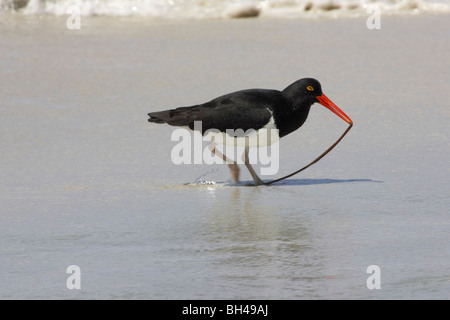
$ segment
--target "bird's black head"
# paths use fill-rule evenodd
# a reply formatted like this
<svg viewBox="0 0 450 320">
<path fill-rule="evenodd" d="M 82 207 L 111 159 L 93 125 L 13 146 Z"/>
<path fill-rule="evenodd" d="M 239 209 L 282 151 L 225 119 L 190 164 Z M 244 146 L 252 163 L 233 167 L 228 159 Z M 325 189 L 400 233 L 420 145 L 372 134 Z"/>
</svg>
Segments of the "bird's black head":
<svg viewBox="0 0 450 320">
<path fill-rule="evenodd" d="M 286 88 L 282 92 L 285 97 L 289 99 L 292 103 L 294 108 L 309 108 L 313 103 L 317 102 L 324 106 L 336 114 L 341 118 L 348 123 L 352 123 L 352 120 L 329 99 L 323 94 L 322 89 L 320 83 L 316 79 L 310 78 L 303 78 L 293 83 Z"/>
<path fill-rule="evenodd" d="M 306 103 L 310 105 L 316 102 L 318 102 L 317 97 L 322 95 L 322 91 L 320 83 L 316 79 L 310 78 L 303 78 L 293 83 L 283 90 L 283 95 L 285 96 L 295 103 L 295 102 Z"/>
</svg>

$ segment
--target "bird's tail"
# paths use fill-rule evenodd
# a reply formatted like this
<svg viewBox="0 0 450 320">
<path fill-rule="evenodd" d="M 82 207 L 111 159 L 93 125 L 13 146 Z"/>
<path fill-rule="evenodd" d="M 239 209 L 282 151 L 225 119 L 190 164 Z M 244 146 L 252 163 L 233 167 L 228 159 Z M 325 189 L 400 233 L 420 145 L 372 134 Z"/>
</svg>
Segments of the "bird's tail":
<svg viewBox="0 0 450 320">
<path fill-rule="evenodd" d="M 162 124 L 167 123 L 167 118 L 168 114 L 166 115 L 163 113 L 169 113 L 166 111 L 162 111 L 160 112 L 156 112 L 148 113 L 149 118 L 148 121 L 154 123 Z"/>
<path fill-rule="evenodd" d="M 198 108 L 194 107 L 182 107 L 174 109 L 161 111 L 148 113 L 149 119 L 147 121 L 160 124 L 168 123 L 167 124 L 175 126 L 184 126 L 188 125 L 194 121 L 199 120 L 198 117 L 199 112 Z"/>
</svg>

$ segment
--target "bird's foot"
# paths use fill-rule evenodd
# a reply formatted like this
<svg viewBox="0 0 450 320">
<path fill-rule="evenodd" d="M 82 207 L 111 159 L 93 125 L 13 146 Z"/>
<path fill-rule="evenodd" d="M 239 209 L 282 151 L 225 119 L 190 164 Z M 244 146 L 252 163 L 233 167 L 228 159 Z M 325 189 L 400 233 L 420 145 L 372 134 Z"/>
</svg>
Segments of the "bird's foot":
<svg viewBox="0 0 450 320">
<path fill-rule="evenodd" d="M 232 164 L 228 164 L 229 169 L 230 168 L 232 179 L 237 183 L 239 183 L 240 170 L 237 164 L 235 163 L 230 163 Z"/>
<path fill-rule="evenodd" d="M 257 186 L 264 185 L 264 183 L 258 176 L 254 176 L 256 177 L 253 177 L 254 181 L 254 186 Z"/>
</svg>

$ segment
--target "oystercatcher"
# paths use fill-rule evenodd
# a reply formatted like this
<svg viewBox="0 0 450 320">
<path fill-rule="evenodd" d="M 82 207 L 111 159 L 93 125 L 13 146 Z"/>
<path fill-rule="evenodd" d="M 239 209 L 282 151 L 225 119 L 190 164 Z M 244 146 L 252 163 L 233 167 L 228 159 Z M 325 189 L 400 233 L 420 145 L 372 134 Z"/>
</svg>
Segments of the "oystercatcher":
<svg viewBox="0 0 450 320">
<path fill-rule="evenodd" d="M 212 143 L 208 146 L 212 153 L 221 157 L 226 161 L 231 171 L 232 178 L 239 183 L 239 168 L 235 162 L 216 149 L 217 144 L 230 143 L 245 146 L 243 158 L 245 164 L 253 178 L 255 186 L 265 184 L 258 176 L 250 164 L 248 155 L 250 146 L 258 147 L 271 144 L 302 126 L 306 120 L 312 105 L 317 102 L 329 109 L 352 126 L 352 120 L 328 98 L 322 93 L 321 84 L 314 78 L 303 78 L 293 83 L 281 91 L 266 89 L 250 89 L 238 91 L 224 95 L 202 104 L 149 113 L 149 122 L 186 127 L 192 130 L 198 129 L 195 125 L 195 121 L 201 121 L 201 135 L 211 137 Z"/>
</svg>

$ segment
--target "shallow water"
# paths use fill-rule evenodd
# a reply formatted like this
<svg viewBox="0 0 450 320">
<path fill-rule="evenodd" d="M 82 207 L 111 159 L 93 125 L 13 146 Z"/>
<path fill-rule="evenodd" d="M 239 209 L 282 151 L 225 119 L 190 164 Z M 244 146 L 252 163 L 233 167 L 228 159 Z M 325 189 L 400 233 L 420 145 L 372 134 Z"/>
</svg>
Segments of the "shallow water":
<svg viewBox="0 0 450 320">
<path fill-rule="evenodd" d="M 0 81 L 1 85 L 0 130 L 1 155 L 0 160 L 0 299 L 108 299 L 113 298 L 136 299 L 449 299 L 449 183 L 448 88 L 450 69 L 447 17 L 443 16 L 384 18 L 381 31 L 367 31 L 364 19 L 305 21 L 259 20 L 149 23 L 143 20 L 95 18 L 84 20 L 80 31 L 68 31 L 62 18 L 9 16 L 1 21 Z M 169 107 L 199 103 L 234 90 L 254 87 L 281 88 L 306 75 L 319 78 L 324 91 L 356 124 L 336 149 L 307 171 L 271 187 L 245 187 L 251 176 L 242 168 L 243 185 L 230 184 L 228 168 L 222 165 L 173 165 L 169 156 L 175 143 L 169 140 L 173 127 L 149 124 L 145 113 Z M 303 128 L 280 141 L 280 176 L 293 171 L 319 155 L 345 130 L 347 124 L 317 104 Z M 75 264 L 81 268 L 81 290 L 68 290 L 66 267 Z M 369 265 L 381 267 L 381 289 L 368 290 L 366 283 Z M 211 180 L 214 184 L 188 183 Z"/>
</svg>

